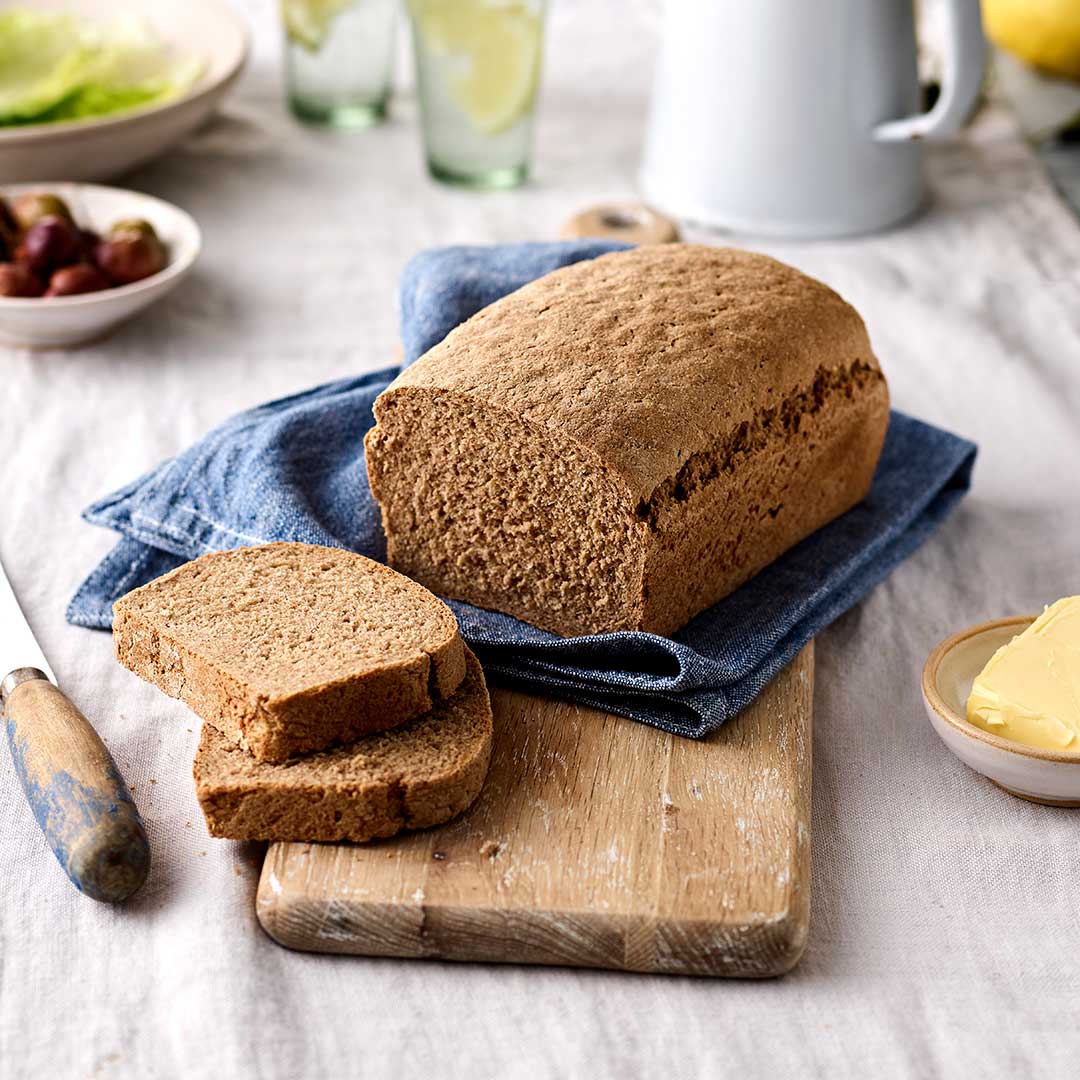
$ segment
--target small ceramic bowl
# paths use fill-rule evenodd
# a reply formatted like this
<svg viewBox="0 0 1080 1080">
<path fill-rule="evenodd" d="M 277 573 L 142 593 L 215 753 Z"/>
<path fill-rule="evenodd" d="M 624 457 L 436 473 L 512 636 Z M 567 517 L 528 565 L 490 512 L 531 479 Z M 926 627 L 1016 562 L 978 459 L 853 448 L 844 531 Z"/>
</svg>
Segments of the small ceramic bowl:
<svg viewBox="0 0 1080 1080">
<path fill-rule="evenodd" d="M 46 191 L 64 199 L 78 225 L 103 233 L 117 220 L 142 217 L 151 223 L 166 247 L 169 261 L 164 270 L 135 283 L 105 290 L 63 297 L 39 298 L 0 297 L 0 344 L 39 348 L 71 347 L 97 340 L 171 291 L 191 269 L 201 248 L 200 230 L 189 214 L 164 201 L 138 192 L 87 184 L 44 182 L 0 186 L 0 195 L 6 199 L 25 191 Z"/>
<path fill-rule="evenodd" d="M 1051 751 L 1023 745 L 989 733 L 966 721 L 966 704 L 974 681 L 995 651 L 1025 629 L 1034 620 L 1035 616 L 1015 616 L 976 625 L 946 638 L 929 655 L 922 673 L 922 692 L 928 717 L 939 737 L 959 759 L 1009 793 L 1030 801 L 1057 806 L 1080 807 L 1080 752 Z"/>
</svg>

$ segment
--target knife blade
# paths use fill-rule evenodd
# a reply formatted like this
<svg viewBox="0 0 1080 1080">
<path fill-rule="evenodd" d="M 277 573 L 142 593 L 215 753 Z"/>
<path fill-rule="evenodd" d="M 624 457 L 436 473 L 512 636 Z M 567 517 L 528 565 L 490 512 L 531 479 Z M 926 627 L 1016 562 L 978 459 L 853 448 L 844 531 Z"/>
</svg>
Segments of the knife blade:
<svg viewBox="0 0 1080 1080">
<path fill-rule="evenodd" d="M 27 622 L 2 566 L 0 563 L 0 679 L 17 668 L 34 668 L 40 670 L 51 680 L 55 682 L 53 673 L 32 631 Z"/>
<path fill-rule="evenodd" d="M 90 723 L 59 688 L 0 563 L 0 715 L 4 716 L 9 748 L 21 786 L 52 851 L 73 885 L 91 898 L 107 902 L 123 901 L 141 886 L 149 871 L 150 855 L 146 833 L 134 801 L 110 753 Z"/>
</svg>

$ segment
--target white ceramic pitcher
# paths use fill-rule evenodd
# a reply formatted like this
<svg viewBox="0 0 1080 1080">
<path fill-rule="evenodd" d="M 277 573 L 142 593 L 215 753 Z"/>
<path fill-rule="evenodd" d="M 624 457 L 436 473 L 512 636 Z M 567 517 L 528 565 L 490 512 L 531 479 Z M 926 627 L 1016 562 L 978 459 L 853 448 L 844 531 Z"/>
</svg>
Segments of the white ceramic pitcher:
<svg viewBox="0 0 1080 1080">
<path fill-rule="evenodd" d="M 645 143 L 641 183 L 646 199 L 664 211 L 708 225 L 781 237 L 825 237 L 873 231 L 912 215 L 924 200 L 921 141 L 955 133 L 979 91 L 986 54 L 978 0 L 947 0 L 947 39 L 941 95 L 931 111 L 921 114 L 912 0 L 668 0 Z"/>
</svg>

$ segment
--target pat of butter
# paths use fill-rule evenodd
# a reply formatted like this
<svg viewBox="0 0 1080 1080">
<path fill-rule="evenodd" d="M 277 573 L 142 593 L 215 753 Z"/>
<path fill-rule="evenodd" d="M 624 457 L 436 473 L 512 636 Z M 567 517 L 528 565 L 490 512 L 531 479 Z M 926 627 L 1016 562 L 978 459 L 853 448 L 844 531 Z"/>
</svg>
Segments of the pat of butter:
<svg viewBox="0 0 1080 1080">
<path fill-rule="evenodd" d="M 975 681 L 967 705 L 967 720 L 974 725 L 1010 740 L 1043 749 L 1080 752 L 1080 595 L 1062 599 L 1050 606 L 1025 631 L 997 650 Z"/>
</svg>

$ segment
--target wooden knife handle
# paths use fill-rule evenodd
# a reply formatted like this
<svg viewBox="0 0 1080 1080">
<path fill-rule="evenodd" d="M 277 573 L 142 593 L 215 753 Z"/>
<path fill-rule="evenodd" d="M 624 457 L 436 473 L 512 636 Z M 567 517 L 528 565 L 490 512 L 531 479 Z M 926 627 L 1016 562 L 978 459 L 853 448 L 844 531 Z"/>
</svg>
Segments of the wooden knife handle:
<svg viewBox="0 0 1080 1080">
<path fill-rule="evenodd" d="M 87 719 L 41 671 L 23 668 L 9 674 L 2 687 L 8 741 L 15 768 L 27 798 L 50 847 L 73 884 L 96 901 L 119 902 L 131 895 L 146 879 L 150 862 L 149 845 L 137 808 L 109 752 Z"/>
</svg>

